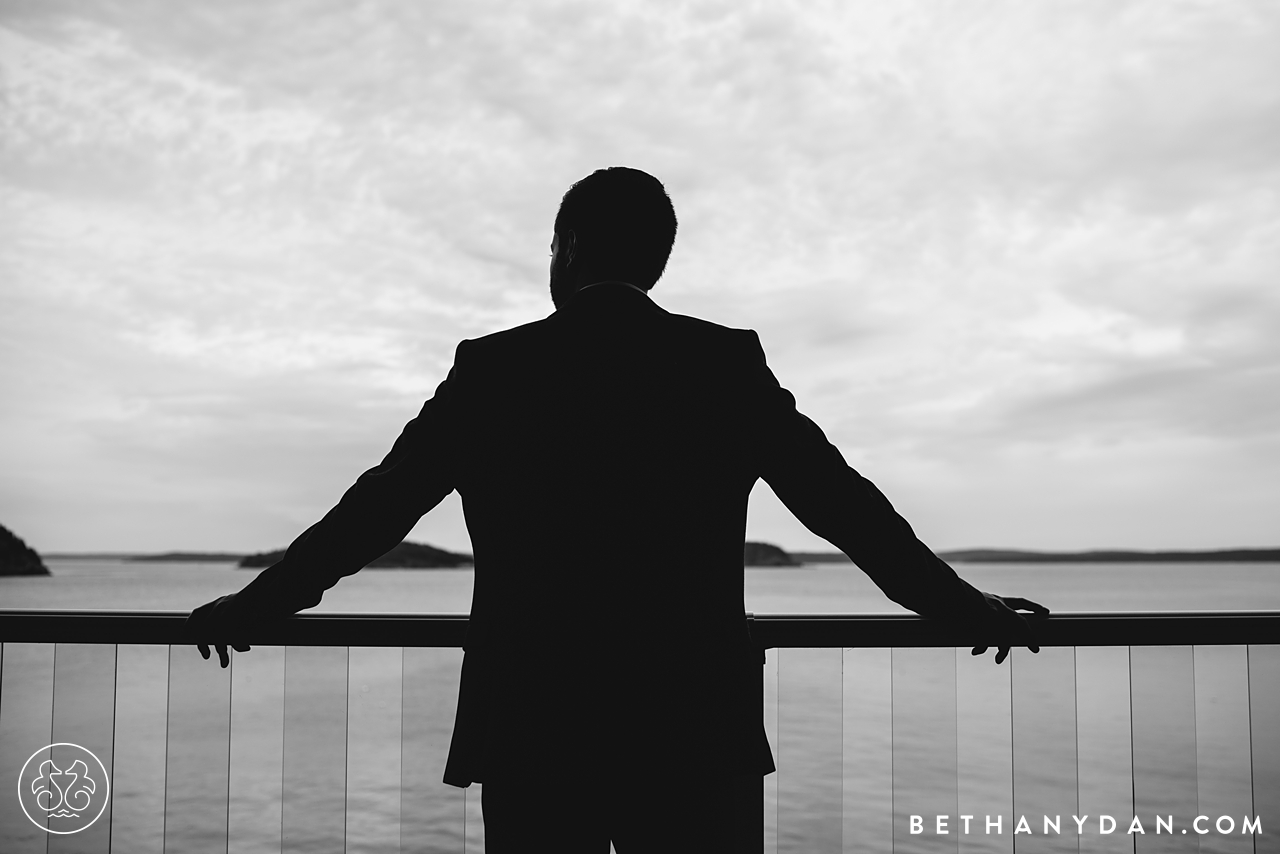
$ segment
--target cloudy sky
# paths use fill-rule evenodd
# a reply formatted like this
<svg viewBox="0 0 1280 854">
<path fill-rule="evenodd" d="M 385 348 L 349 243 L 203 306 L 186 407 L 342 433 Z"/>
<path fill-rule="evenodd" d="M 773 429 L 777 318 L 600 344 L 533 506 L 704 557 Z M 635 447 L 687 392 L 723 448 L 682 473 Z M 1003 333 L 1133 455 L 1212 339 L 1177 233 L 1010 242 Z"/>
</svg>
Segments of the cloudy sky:
<svg viewBox="0 0 1280 854">
<path fill-rule="evenodd" d="M 860 471 L 878 484 L 935 549 L 987 545 L 1042 548 L 1280 545 L 1280 7 L 1268 2 L 656 2 L 227 2 L 0 2 L 0 521 L 40 550 L 259 549 L 282 546 L 325 511 L 360 472 L 377 461 L 448 370 L 456 342 L 547 315 L 547 248 L 554 211 L 567 185 L 598 167 L 622 163 L 651 171 L 667 183 L 682 224 L 673 257 L 653 296 L 664 308 L 759 331 L 776 374 Z M 749 535 L 794 548 L 821 547 L 761 484 L 753 495 Z M 413 537 L 458 549 L 469 546 L 456 495 L 421 522 Z"/>
</svg>

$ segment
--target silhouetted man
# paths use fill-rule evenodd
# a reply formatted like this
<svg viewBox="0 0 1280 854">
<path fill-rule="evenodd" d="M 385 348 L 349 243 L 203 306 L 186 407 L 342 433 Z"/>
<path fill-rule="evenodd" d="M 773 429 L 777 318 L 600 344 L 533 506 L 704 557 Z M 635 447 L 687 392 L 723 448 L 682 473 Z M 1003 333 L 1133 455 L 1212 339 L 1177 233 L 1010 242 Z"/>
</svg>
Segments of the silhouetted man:
<svg viewBox="0 0 1280 854">
<path fill-rule="evenodd" d="M 1034 644 L 1026 620 L 1012 608 L 1041 609 L 1032 602 L 985 595 L 963 581 L 922 543 L 876 487 L 853 470 L 772 376 L 756 334 L 665 312 L 648 297 L 670 254 L 678 223 L 661 182 L 640 170 L 613 168 L 594 172 L 566 192 L 555 221 L 550 279 L 555 312 L 543 320 L 459 344 L 453 368 L 380 465 L 363 474 L 335 507 L 239 593 L 205 605 L 190 617 L 196 636 L 226 643 L 244 626 L 316 605 L 325 590 L 399 543 L 421 517 L 455 489 L 460 492 L 475 558 L 474 590 L 454 734 L 443 779 L 458 787 L 482 780 L 486 843 L 491 854 L 513 851 L 607 852 L 611 838 L 618 851 L 735 851 L 734 782 L 774 771 L 759 709 L 760 649 L 751 642 L 744 613 L 743 552 L 748 495 L 761 477 L 807 527 L 845 552 L 895 601 L 925 616 L 981 623 L 1008 642 Z"/>
</svg>

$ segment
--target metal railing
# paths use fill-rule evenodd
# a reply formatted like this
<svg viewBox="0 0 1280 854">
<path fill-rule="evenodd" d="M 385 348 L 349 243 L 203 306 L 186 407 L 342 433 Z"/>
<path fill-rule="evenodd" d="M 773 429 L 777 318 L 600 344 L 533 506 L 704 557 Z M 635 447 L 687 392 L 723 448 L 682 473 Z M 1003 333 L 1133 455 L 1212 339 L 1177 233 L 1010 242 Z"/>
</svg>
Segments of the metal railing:
<svg viewBox="0 0 1280 854">
<path fill-rule="evenodd" d="M 976 638 L 959 629 L 908 615 L 750 616 L 752 638 L 766 650 L 761 708 L 780 771 L 762 780 L 761 847 L 767 851 L 1280 851 L 1280 612 L 1057 614 L 1039 625 L 1040 655 L 1018 649 L 1003 667 L 967 655 Z M 301 614 L 251 640 L 256 649 L 225 670 L 201 659 L 182 632 L 185 612 L 0 611 L 0 772 L 14 775 L 36 748 L 65 741 L 90 747 L 109 769 L 113 793 L 101 820 L 74 836 L 48 836 L 25 817 L 15 797 L 0 797 L 0 851 L 51 851 L 475 851 L 484 848 L 477 797 L 439 782 L 451 728 L 467 617 L 459 615 Z"/>
<path fill-rule="evenodd" d="M 1166 612 L 1162 611 L 1057 613 L 1037 624 L 1036 636 L 1043 646 L 1088 646 L 1275 643 L 1280 637 L 1280 611 Z M 753 639 L 765 649 L 812 647 L 962 647 L 980 640 L 969 630 L 907 614 L 777 615 L 747 614 Z M 329 613 L 302 613 L 261 631 L 249 641 L 266 645 L 305 645 L 462 647 L 470 618 L 463 614 Z M 100 643 L 191 643 L 182 630 L 188 612 L 15 609 L 0 609 L 0 641 Z"/>
</svg>

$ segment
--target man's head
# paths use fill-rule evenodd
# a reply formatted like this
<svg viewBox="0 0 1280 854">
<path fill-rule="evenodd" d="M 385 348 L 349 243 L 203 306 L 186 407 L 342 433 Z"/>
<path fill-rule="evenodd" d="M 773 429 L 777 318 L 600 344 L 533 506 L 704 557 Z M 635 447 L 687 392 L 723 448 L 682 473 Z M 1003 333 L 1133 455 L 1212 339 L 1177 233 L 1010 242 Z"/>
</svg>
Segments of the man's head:
<svg viewBox="0 0 1280 854">
<path fill-rule="evenodd" d="M 677 223 L 672 203 L 660 181 L 645 172 L 625 167 L 611 167 L 599 170 L 572 185 L 563 198 L 555 221 L 551 270 L 551 290 L 553 301 L 558 308 L 581 287 L 598 281 L 617 280 L 628 282 L 647 291 L 654 285 L 663 272 L 675 239 Z"/>
</svg>

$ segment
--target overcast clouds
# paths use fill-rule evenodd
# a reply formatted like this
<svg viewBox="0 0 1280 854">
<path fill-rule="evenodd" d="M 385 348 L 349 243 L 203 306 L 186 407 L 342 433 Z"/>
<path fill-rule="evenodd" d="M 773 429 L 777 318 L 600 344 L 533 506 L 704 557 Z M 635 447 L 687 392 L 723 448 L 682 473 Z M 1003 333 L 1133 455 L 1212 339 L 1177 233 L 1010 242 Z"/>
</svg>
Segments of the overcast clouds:
<svg viewBox="0 0 1280 854">
<path fill-rule="evenodd" d="M 286 544 L 379 457 L 447 371 L 456 342 L 549 313 L 545 267 L 554 211 L 567 184 L 606 164 L 644 167 L 666 181 L 682 224 L 672 260 L 653 297 L 665 308 L 759 331 L 775 371 L 856 467 L 878 483 L 933 546 L 1185 547 L 1280 545 L 1280 9 L 1267 2 L 699 3 L 0 2 L 0 521 L 40 549 L 270 548 Z M 818 543 L 758 487 L 749 534 L 794 548 Z M 466 548 L 456 498 L 416 528 L 415 538 Z"/>
</svg>

